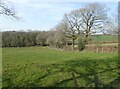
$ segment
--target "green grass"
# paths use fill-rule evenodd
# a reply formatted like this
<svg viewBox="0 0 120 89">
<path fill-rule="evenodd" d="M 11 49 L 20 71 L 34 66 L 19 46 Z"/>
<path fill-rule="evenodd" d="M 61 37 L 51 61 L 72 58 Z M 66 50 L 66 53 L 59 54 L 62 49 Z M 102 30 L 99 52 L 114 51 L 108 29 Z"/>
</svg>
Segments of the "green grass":
<svg viewBox="0 0 120 89">
<path fill-rule="evenodd" d="M 28 47 L 24 48 L 3 48 L 3 57 L 2 55 L 3 61 L 3 87 L 50 87 L 74 87 L 74 81 L 71 73 L 74 73 L 75 77 L 76 77 L 77 83 L 79 86 L 80 87 L 86 87 L 113 86 L 115 82 L 112 81 L 115 81 L 118 77 L 117 70 L 118 62 L 117 58 L 117 54 L 109 53 L 98 53 L 86 52 L 82 52 L 64 51 L 54 50 L 44 47 Z M 96 83 L 97 81 L 97 85 Z"/>
<path fill-rule="evenodd" d="M 116 35 L 95 35 L 93 36 L 92 37 L 92 41 L 93 43 L 97 43 L 100 42 L 98 43 L 107 42 L 118 42 L 118 36 Z"/>
</svg>

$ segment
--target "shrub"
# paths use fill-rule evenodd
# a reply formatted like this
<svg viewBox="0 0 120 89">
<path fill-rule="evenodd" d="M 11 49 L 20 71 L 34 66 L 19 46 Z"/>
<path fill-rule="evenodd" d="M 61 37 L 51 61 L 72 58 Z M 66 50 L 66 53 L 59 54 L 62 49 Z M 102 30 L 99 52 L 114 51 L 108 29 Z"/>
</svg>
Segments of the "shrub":
<svg viewBox="0 0 120 89">
<path fill-rule="evenodd" d="M 79 37 L 78 40 L 78 50 L 81 51 L 85 48 L 85 43 L 83 38 Z"/>
</svg>

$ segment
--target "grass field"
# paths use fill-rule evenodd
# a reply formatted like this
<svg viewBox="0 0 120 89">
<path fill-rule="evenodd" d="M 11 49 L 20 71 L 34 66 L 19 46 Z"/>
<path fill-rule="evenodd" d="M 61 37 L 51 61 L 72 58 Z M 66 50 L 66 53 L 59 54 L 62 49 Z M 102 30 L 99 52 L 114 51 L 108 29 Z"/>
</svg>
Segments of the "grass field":
<svg viewBox="0 0 120 89">
<path fill-rule="evenodd" d="M 118 42 L 118 35 L 94 35 L 90 38 L 92 38 L 92 43 L 96 43 L 109 42 Z"/>
<path fill-rule="evenodd" d="M 105 86 L 106 87 L 113 86 L 118 86 L 117 79 L 118 81 L 118 66 L 117 68 L 118 61 L 117 54 L 109 53 L 102 53 L 82 52 L 62 51 L 50 49 L 46 47 L 28 47 L 24 48 L 3 48 L 3 74 L 3 87 L 74 87 L 76 83 L 78 87 L 101 87 Z"/>
</svg>

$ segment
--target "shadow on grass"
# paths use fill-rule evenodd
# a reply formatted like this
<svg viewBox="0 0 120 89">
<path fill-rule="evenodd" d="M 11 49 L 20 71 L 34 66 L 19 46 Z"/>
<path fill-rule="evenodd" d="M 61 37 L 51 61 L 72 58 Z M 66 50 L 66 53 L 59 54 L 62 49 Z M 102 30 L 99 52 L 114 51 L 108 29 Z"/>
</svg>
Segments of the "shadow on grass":
<svg viewBox="0 0 120 89">
<path fill-rule="evenodd" d="M 78 59 L 74 60 L 70 60 L 65 62 L 66 63 L 61 64 L 57 64 L 45 65 L 46 68 L 49 67 L 49 69 L 47 69 L 47 73 L 33 80 L 34 81 L 30 83 L 26 82 L 25 86 L 22 87 L 30 87 L 32 89 L 32 87 L 42 87 L 42 85 L 37 85 L 42 81 L 44 81 L 44 79 L 51 75 L 53 75 L 59 72 L 64 73 L 68 73 L 70 77 L 71 78 L 66 78 L 61 81 L 58 81 L 53 84 L 54 85 L 45 86 L 48 87 L 55 87 L 66 86 L 64 85 L 72 81 L 73 83 L 72 87 L 93 87 L 99 89 L 97 88 L 105 87 L 107 88 L 120 87 L 120 82 L 119 84 L 120 78 L 120 76 L 118 76 L 119 74 L 118 75 L 118 70 L 120 67 L 118 66 L 116 61 L 111 59 L 105 60 L 107 59 L 97 60 L 92 60 L 94 59 L 88 60 L 83 60 Z M 2 82 L 7 81 L 11 84 L 8 84 L 8 87 L 11 87 L 15 85 L 13 84 L 12 86 L 12 80 L 5 80 Z M 83 86 L 81 79 L 84 79 L 85 83 Z M 111 77 L 115 78 L 111 80 L 110 78 L 113 78 Z M 54 72 L 53 69 L 56 69 Z M 109 75 L 113 75 L 112 77 Z M 59 77 L 58 80 L 60 79 Z M 115 77 L 113 77 L 114 75 Z"/>
<path fill-rule="evenodd" d="M 110 82 L 109 81 L 111 80 L 109 79 L 107 80 L 107 78 L 104 82 L 102 79 L 102 77 L 111 78 L 109 75 L 110 74 L 115 73 L 112 71 L 116 70 L 115 76 L 116 75 L 118 75 L 118 69 L 119 69 L 117 65 L 115 66 L 111 66 L 110 68 L 110 63 L 114 62 L 112 59 L 111 62 L 109 58 L 109 61 L 99 60 L 95 60 L 91 59 L 93 60 L 75 60 L 66 62 L 65 66 L 66 65 L 69 66 L 69 69 L 66 71 L 72 73 L 75 73 L 73 74 L 77 76 L 74 79 L 73 77 L 63 80 L 60 82 L 58 82 L 54 85 L 53 86 L 57 87 L 62 85 L 66 83 L 71 81 L 75 81 L 75 79 L 77 84 L 74 84 L 73 88 L 74 87 L 94 87 L 98 89 L 98 88 L 105 87 L 113 88 L 114 87 L 120 87 L 118 86 L 119 84 L 119 78 L 120 80 L 119 76 L 115 78 L 115 79 Z M 81 81 L 80 80 L 81 78 L 85 80 L 86 81 L 85 86 L 81 85 L 80 82 L 78 84 L 77 80 Z M 84 72 L 80 70 L 76 69 L 79 68 L 81 68 L 79 67 L 84 68 Z M 106 81 L 109 83 L 105 83 Z M 108 75 L 103 75 L 106 74 Z M 79 86 L 74 86 L 77 85 Z M 102 65 L 103 64 L 105 65 Z M 103 66 L 100 66 L 101 65 Z"/>
</svg>

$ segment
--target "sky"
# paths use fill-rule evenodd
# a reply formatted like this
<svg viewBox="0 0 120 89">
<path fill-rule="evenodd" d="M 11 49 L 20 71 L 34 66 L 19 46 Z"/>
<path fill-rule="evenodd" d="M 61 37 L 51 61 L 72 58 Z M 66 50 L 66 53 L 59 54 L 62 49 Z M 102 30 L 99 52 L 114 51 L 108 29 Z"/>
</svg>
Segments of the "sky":
<svg viewBox="0 0 120 89">
<path fill-rule="evenodd" d="M 59 23 L 62 19 L 64 14 L 67 13 L 68 13 L 73 10 L 78 9 L 85 5 L 85 4 L 89 3 L 89 0 L 75 0 L 77 1 L 70 0 L 65 2 L 62 0 L 48 0 L 50 1 L 44 0 L 45 1 L 41 0 L 8 0 L 8 4 L 13 7 L 14 7 L 17 14 L 20 18 L 23 18 L 20 20 L 16 20 L 7 16 L 1 15 L 0 17 L 0 21 L 2 21 L 0 26 L 0 30 L 3 31 L 13 31 L 25 30 L 23 31 L 32 30 L 49 30 Z M 106 7 L 110 9 L 108 12 L 109 16 L 113 16 L 117 8 L 117 0 L 92 0 L 92 2 L 99 2 L 106 5 Z"/>
</svg>

